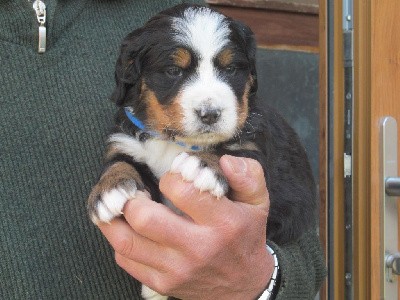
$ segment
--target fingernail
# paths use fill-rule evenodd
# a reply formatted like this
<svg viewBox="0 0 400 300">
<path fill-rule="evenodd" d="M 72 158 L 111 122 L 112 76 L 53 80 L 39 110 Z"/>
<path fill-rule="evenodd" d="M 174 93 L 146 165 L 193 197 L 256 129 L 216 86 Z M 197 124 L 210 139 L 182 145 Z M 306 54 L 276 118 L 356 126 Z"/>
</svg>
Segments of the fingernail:
<svg viewBox="0 0 400 300">
<path fill-rule="evenodd" d="M 241 158 L 228 155 L 226 155 L 227 161 L 234 173 L 238 174 L 242 174 L 246 172 L 247 170 L 247 165 L 245 161 Z"/>
</svg>

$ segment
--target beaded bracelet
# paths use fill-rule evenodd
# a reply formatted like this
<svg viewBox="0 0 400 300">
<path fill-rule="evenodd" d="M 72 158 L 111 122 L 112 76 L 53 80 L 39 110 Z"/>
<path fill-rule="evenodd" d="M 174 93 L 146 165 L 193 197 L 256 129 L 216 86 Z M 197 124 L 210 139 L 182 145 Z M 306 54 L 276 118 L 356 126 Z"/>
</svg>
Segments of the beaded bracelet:
<svg viewBox="0 0 400 300">
<path fill-rule="evenodd" d="M 257 300 L 269 300 L 272 294 L 273 289 L 276 283 L 279 268 L 277 256 L 273 249 L 267 245 L 266 246 L 266 247 L 269 253 L 273 256 L 274 260 L 274 270 L 267 288 L 261 295 Z"/>
</svg>

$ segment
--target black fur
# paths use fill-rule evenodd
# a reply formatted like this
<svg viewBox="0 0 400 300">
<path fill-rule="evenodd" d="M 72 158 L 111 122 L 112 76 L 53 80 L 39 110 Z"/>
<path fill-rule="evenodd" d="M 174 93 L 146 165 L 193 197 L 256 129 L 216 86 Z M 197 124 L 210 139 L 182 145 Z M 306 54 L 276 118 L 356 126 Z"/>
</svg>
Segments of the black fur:
<svg viewBox="0 0 400 300">
<path fill-rule="evenodd" d="M 271 202 L 267 228 L 267 238 L 281 245 L 297 239 L 306 230 L 316 226 L 317 209 L 315 184 L 307 156 L 296 133 L 280 115 L 272 108 L 266 106 L 262 108 L 252 107 L 248 121 L 237 139 L 242 141 L 251 140 L 257 144 L 261 151 L 250 151 L 246 150 L 230 151 L 219 150 L 223 152 L 236 156 L 250 157 L 256 160 L 262 165 Z"/>
</svg>

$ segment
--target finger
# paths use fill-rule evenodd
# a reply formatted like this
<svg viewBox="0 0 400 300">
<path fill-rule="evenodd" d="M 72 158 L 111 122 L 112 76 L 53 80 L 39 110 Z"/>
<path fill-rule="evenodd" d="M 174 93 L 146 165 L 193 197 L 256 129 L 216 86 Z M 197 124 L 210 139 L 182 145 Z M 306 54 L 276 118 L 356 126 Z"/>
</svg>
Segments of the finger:
<svg viewBox="0 0 400 300">
<path fill-rule="evenodd" d="M 187 215 L 197 224 L 214 224 L 217 217 L 224 214 L 227 210 L 232 208 L 232 202 L 225 197 L 218 199 L 208 192 L 201 192 L 194 186 L 192 182 L 185 182 L 179 174 L 168 173 L 160 178 L 160 189 L 163 194 L 167 198 L 179 209 Z"/>
<path fill-rule="evenodd" d="M 100 223 L 99 228 L 111 245 L 115 251 L 119 255 L 126 257 L 128 259 L 153 268 L 161 269 L 165 267 L 164 263 L 168 255 L 168 251 L 166 251 L 164 247 L 138 234 L 132 229 L 128 223 L 121 219 L 115 219 L 109 224 Z M 143 249 L 147 249 L 144 252 Z"/>
<path fill-rule="evenodd" d="M 116 263 L 129 274 L 136 279 L 142 283 L 148 286 L 153 286 L 157 282 L 159 277 L 160 271 L 147 265 L 145 265 L 127 258 L 116 252 L 115 257 Z"/>
<path fill-rule="evenodd" d="M 124 215 L 126 220 L 135 232 L 161 245 L 174 248 L 179 247 L 184 247 L 189 237 L 195 236 L 196 227 L 192 220 L 178 215 L 166 206 L 148 199 L 148 198 L 131 200 L 124 206 Z"/>
<path fill-rule="evenodd" d="M 260 164 L 255 159 L 236 157 L 228 155 L 223 155 L 220 160 L 220 166 L 229 183 L 232 190 L 231 198 L 235 201 L 256 205 L 263 205 L 261 206 L 269 205 L 269 197 L 263 170 Z"/>
</svg>

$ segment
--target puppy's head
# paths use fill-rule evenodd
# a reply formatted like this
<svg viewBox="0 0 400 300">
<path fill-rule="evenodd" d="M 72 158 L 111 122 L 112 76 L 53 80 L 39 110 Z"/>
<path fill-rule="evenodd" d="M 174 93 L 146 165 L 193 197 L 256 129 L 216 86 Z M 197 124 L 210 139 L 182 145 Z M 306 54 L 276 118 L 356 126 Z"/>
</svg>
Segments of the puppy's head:
<svg viewBox="0 0 400 300">
<path fill-rule="evenodd" d="M 151 130 L 187 143 L 203 145 L 215 144 L 232 138 L 243 125 L 248 115 L 249 102 L 253 98 L 257 88 L 255 61 L 256 46 L 251 30 L 243 24 L 228 18 L 217 12 L 206 7 L 198 6 L 180 5 L 162 12 L 151 19 L 142 27 L 129 34 L 123 41 L 116 67 L 116 87 L 111 99 L 118 105 L 131 108 L 136 116 Z"/>
</svg>

